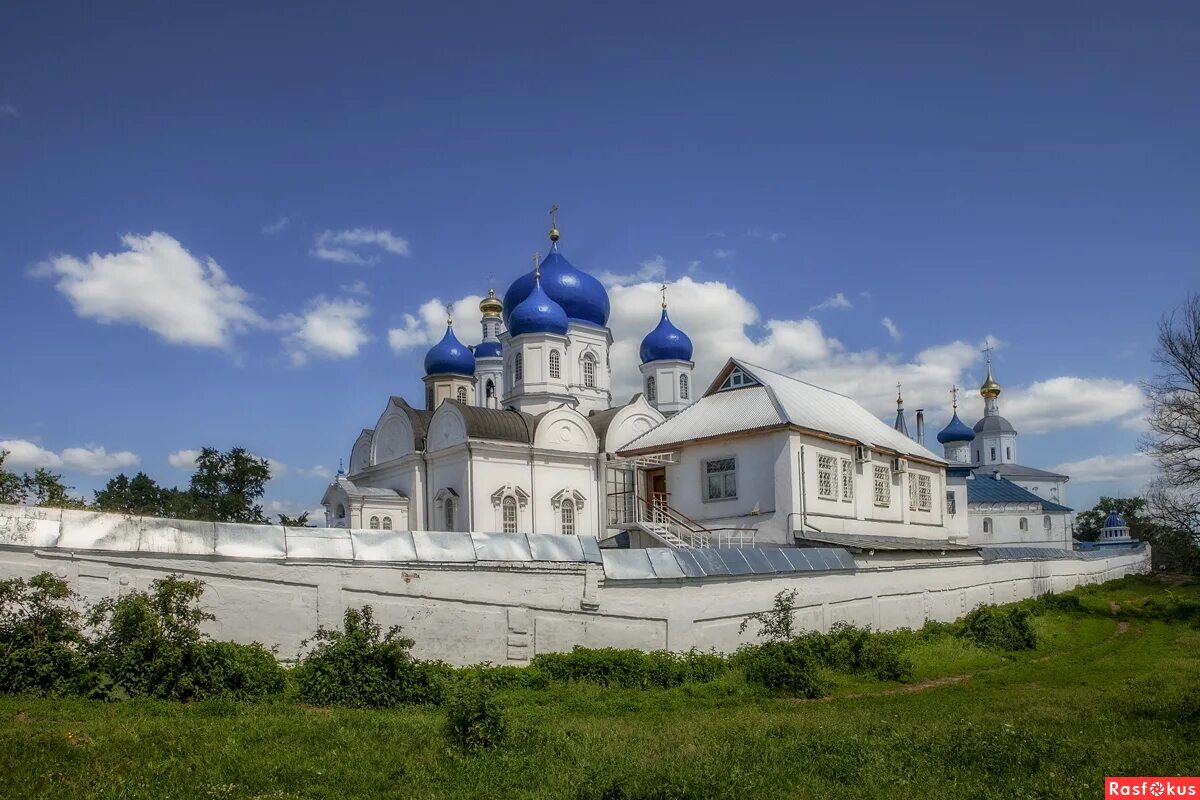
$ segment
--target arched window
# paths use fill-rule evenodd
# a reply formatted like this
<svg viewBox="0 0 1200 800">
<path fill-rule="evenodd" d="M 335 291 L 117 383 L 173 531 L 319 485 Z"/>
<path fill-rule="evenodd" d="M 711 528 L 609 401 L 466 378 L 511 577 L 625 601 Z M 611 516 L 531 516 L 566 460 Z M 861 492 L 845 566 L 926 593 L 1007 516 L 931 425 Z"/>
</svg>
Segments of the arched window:
<svg viewBox="0 0 1200 800">
<path fill-rule="evenodd" d="M 1052 521 L 1050 515 L 1045 515 L 1043 518 L 1043 526 L 1044 530 L 1049 531 L 1052 529 Z"/>
<path fill-rule="evenodd" d="M 370 518 L 369 525 L 370 529 L 380 529 L 380 520 L 378 516 L 373 516 Z"/>
<path fill-rule="evenodd" d="M 434 405 L 435 392 L 432 384 L 427 386 L 426 393 L 426 401 L 427 409 L 433 409 Z"/>
<path fill-rule="evenodd" d="M 453 498 L 447 497 L 444 502 L 444 515 L 445 531 L 451 531 L 455 530 L 455 502 Z"/>
<path fill-rule="evenodd" d="M 345 519 L 346 513 L 345 508 L 343 504 L 338 504 L 336 511 L 337 519 Z"/>
<path fill-rule="evenodd" d="M 558 350 L 551 350 L 549 356 L 549 371 L 551 379 L 561 379 L 561 358 Z"/>
<path fill-rule="evenodd" d="M 390 516 L 384 516 L 382 520 L 382 527 L 384 530 L 388 530 L 392 529 L 392 521 Z"/>
<path fill-rule="evenodd" d="M 509 533 L 513 533 L 517 532 L 517 501 L 515 497 L 507 496 L 502 500 L 502 524 L 503 532 Z"/>
<path fill-rule="evenodd" d="M 595 371 L 596 365 L 594 357 L 589 352 L 583 356 L 582 361 L 583 385 L 588 388 L 595 388 L 596 384 L 596 378 Z"/>
<path fill-rule="evenodd" d="M 523 381 L 523 354 L 519 352 L 514 357 L 514 381 Z"/>
<path fill-rule="evenodd" d="M 575 531 L 575 505 L 573 501 L 569 500 L 563 500 L 560 507 L 561 517 L 561 533 L 565 535 L 574 535 Z"/>
<path fill-rule="evenodd" d="M 1028 518 L 1022 517 L 1019 521 L 1019 529 L 1022 531 L 1028 531 L 1029 527 Z"/>
<path fill-rule="evenodd" d="M 988 535 L 992 534 L 993 530 L 992 518 L 984 518 L 983 523 L 983 532 Z"/>
<path fill-rule="evenodd" d="M 679 377 L 679 397 L 681 400 L 685 400 L 689 399 L 689 380 L 687 374 L 681 374 Z"/>
<path fill-rule="evenodd" d="M 456 395 L 456 399 L 458 403 L 463 404 L 467 404 L 467 388 L 460 386 L 457 390 Z"/>
<path fill-rule="evenodd" d="M 651 402 L 655 402 L 657 398 L 656 385 L 656 379 L 653 375 L 646 378 L 645 391 L 647 401 Z"/>
<path fill-rule="evenodd" d="M 495 384 L 490 378 L 485 385 L 485 396 L 487 399 L 491 399 L 495 397 Z"/>
</svg>

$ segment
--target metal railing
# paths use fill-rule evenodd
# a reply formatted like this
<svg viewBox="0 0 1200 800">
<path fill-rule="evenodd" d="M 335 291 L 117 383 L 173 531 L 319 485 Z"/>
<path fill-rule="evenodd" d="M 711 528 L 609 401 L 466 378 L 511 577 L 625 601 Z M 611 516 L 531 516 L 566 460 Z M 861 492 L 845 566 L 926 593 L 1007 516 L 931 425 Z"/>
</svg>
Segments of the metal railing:
<svg viewBox="0 0 1200 800">
<path fill-rule="evenodd" d="M 670 493 L 653 493 L 649 499 L 629 491 L 609 493 L 610 507 L 626 507 L 631 502 L 637 514 L 633 522 L 670 546 L 690 548 L 737 548 L 754 546 L 756 533 L 755 529 L 726 527 L 707 527 L 670 506 Z"/>
</svg>

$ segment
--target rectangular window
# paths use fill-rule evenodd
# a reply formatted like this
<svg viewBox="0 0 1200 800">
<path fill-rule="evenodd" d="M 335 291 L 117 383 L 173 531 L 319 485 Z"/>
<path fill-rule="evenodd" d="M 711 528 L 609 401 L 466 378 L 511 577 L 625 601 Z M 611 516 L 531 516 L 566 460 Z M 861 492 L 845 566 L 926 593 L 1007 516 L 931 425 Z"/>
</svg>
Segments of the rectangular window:
<svg viewBox="0 0 1200 800">
<path fill-rule="evenodd" d="M 607 468 L 607 517 L 609 526 L 617 526 L 631 523 L 635 521 L 635 513 L 634 470 Z"/>
<path fill-rule="evenodd" d="M 874 465 L 874 502 L 876 506 L 886 507 L 890 505 L 891 499 L 891 478 L 890 469 L 886 466 Z"/>
<path fill-rule="evenodd" d="M 843 502 L 852 502 L 854 495 L 854 467 L 853 462 L 849 459 L 841 459 L 841 478 L 842 490 L 841 494 Z"/>
<path fill-rule="evenodd" d="M 704 462 L 704 497 L 706 501 L 736 499 L 736 463 L 734 458 L 730 457 Z"/>
<path fill-rule="evenodd" d="M 918 482 L 917 506 L 919 511 L 932 511 L 932 480 L 930 475 L 918 475 Z"/>
<path fill-rule="evenodd" d="M 990 451 L 990 457 L 992 462 L 996 461 L 996 448 L 991 446 Z"/>
<path fill-rule="evenodd" d="M 918 483 L 916 475 L 910 473 L 908 476 L 909 502 L 910 510 L 916 511 L 917 507 L 917 487 Z"/>
<path fill-rule="evenodd" d="M 946 491 L 946 503 L 947 513 L 951 515 L 956 514 L 956 500 L 954 492 L 950 491 Z"/>
<path fill-rule="evenodd" d="M 837 499 L 837 493 L 835 480 L 836 460 L 832 455 L 818 455 L 818 495 L 824 499 Z"/>
</svg>

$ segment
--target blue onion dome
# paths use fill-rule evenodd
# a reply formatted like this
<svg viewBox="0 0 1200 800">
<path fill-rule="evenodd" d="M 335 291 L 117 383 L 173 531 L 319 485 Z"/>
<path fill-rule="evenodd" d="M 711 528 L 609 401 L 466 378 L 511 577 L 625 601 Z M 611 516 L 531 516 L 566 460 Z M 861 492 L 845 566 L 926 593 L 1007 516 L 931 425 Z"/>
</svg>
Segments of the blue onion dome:
<svg viewBox="0 0 1200 800">
<path fill-rule="evenodd" d="M 508 320 L 508 327 L 511 335 L 516 336 L 532 333 L 549 333 L 563 335 L 567 333 L 569 321 L 564 308 L 554 300 L 542 288 L 535 274 L 533 289 L 525 298 L 513 307 Z M 509 307 L 507 297 L 504 306 Z"/>
<path fill-rule="evenodd" d="M 496 340 L 482 342 L 474 348 L 474 355 L 476 359 L 499 357 L 502 355 L 502 343 Z"/>
<path fill-rule="evenodd" d="M 606 325 L 610 311 L 610 302 L 606 291 L 600 281 L 570 264 L 558 251 L 556 243 L 550 252 L 540 263 L 541 286 L 546 294 L 561 307 L 570 320 L 602 327 Z M 535 281 L 534 275 L 532 271 L 515 280 L 505 294 L 503 304 L 506 325 L 512 330 L 512 320 L 516 307 L 532 293 Z"/>
<path fill-rule="evenodd" d="M 442 339 L 427 352 L 424 362 L 425 375 L 453 374 L 473 377 L 475 370 L 475 357 L 469 348 L 458 340 L 453 331 L 452 321 L 448 320 L 446 332 Z"/>
<path fill-rule="evenodd" d="M 693 346 L 689 337 L 672 323 L 664 305 L 659 323 L 641 342 L 640 355 L 642 364 L 660 360 L 677 360 L 690 361 L 693 353 Z"/>
<path fill-rule="evenodd" d="M 951 420 L 937 435 L 937 441 L 942 444 L 946 444 L 956 442 L 969 442 L 974 440 L 976 436 L 972 428 L 964 424 L 955 411 Z"/>
<path fill-rule="evenodd" d="M 1111 509 L 1103 525 L 1104 528 L 1123 528 L 1127 527 L 1125 520 L 1121 516 L 1115 509 Z"/>
</svg>

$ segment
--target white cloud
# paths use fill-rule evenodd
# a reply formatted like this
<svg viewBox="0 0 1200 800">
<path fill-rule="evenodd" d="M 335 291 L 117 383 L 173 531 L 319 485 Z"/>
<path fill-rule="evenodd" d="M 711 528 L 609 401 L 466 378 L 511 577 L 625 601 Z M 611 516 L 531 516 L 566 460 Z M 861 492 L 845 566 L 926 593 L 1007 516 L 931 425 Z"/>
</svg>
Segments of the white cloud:
<svg viewBox="0 0 1200 800">
<path fill-rule="evenodd" d="M 1073 484 L 1109 482 L 1120 482 L 1134 484 L 1141 484 L 1154 477 L 1157 471 L 1154 461 L 1143 453 L 1130 453 L 1117 455 L 1101 455 L 1078 461 L 1063 463 L 1053 467 L 1053 471 L 1069 475 Z"/>
<path fill-rule="evenodd" d="M 356 280 L 349 284 L 341 285 L 339 288 L 343 293 L 364 296 L 369 296 L 371 293 L 369 288 L 365 282 L 361 280 Z"/>
<path fill-rule="evenodd" d="M 786 237 L 786 233 L 777 231 L 768 231 L 757 229 L 751 229 L 746 232 L 746 236 L 752 238 L 761 239 L 772 243 L 776 243 Z"/>
<path fill-rule="evenodd" d="M 1142 417 L 1145 401 L 1144 393 L 1136 385 L 1113 379 L 1062 376 L 1034 383 L 1026 387 L 1004 388 L 1001 400 L 1003 412 L 1021 433 L 1040 433 L 1056 429 L 1122 420 L 1122 426 L 1128 427 Z"/>
<path fill-rule="evenodd" d="M 374 251 L 379 250 L 395 255 L 404 256 L 410 255 L 410 245 L 406 239 L 396 236 L 389 231 L 366 228 L 355 228 L 341 231 L 325 230 L 317 236 L 311 254 L 317 258 L 338 263 L 363 265 L 376 263 L 380 258 Z"/>
<path fill-rule="evenodd" d="M 267 460 L 272 479 L 280 478 L 286 475 L 289 468 L 285 463 L 279 461 L 268 457 Z"/>
<path fill-rule="evenodd" d="M 14 118 L 20 118 L 20 114 L 14 105 L 5 103 L 6 104 L 0 104 L 0 116 L 6 116 Z"/>
<path fill-rule="evenodd" d="M 183 449 L 169 454 L 167 458 L 168 464 L 176 469 L 189 470 L 193 470 L 200 455 L 201 451 L 197 449 Z"/>
<path fill-rule="evenodd" d="M 296 470 L 297 474 L 306 477 L 311 477 L 327 479 L 332 479 L 334 472 L 329 468 L 321 465 L 317 465 L 307 469 L 301 467 Z"/>
<path fill-rule="evenodd" d="M 280 233 L 289 226 L 295 215 L 282 216 L 274 222 L 263 226 L 260 231 L 266 236 L 276 235 Z"/>
<path fill-rule="evenodd" d="M 731 258 L 736 255 L 736 250 L 731 248 L 727 249 L 723 248 L 715 248 L 712 252 L 713 257 L 719 260 L 726 260 Z"/>
<path fill-rule="evenodd" d="M 202 262 L 166 233 L 154 232 L 146 236 L 129 234 L 121 238 L 126 251 L 101 255 L 94 252 L 82 260 L 67 255 L 54 257 L 38 266 L 33 273 L 40 277 L 58 277 L 56 288 L 70 300 L 78 316 L 96 319 L 103 323 L 121 322 L 141 325 L 171 343 L 228 349 L 234 335 L 249 326 L 264 323 L 248 304 L 249 294 L 231 282 L 213 258 Z"/>
<path fill-rule="evenodd" d="M 129 451 L 109 452 L 102 446 L 91 444 L 81 447 L 67 447 L 59 454 L 26 440 L 0 440 L 0 451 L 9 451 L 5 463 L 6 468 L 21 469 L 45 468 L 73 470 L 95 475 L 109 474 L 134 466 L 140 462 L 139 456 Z"/>
<path fill-rule="evenodd" d="M 665 277 L 668 261 L 660 254 L 651 259 L 640 262 L 638 270 L 632 273 L 622 274 L 607 272 L 600 272 L 596 276 L 601 282 L 607 285 L 621 285 L 651 280 L 661 280 Z M 698 265 L 699 262 L 692 262 Z"/>
<path fill-rule="evenodd" d="M 815 305 L 810 307 L 809 311 L 837 310 L 840 309 L 847 310 L 853 308 L 853 304 L 845 296 L 842 292 L 838 292 L 834 296 L 830 297 Z"/>
<path fill-rule="evenodd" d="M 885 316 L 881 319 L 881 323 L 893 340 L 899 342 L 902 336 L 901 332 L 890 317 Z"/>
<path fill-rule="evenodd" d="M 388 333 L 389 344 L 394 353 L 401 353 L 413 348 L 432 345 L 441 339 L 445 332 L 447 316 L 446 304 L 439 298 L 433 298 L 420 306 L 416 315 L 404 314 L 402 318 L 403 327 L 390 329 Z M 450 308 L 457 337 L 466 344 L 476 343 L 481 336 L 481 313 L 478 306 L 483 297 L 477 295 L 469 295 L 453 302 Z"/>
<path fill-rule="evenodd" d="M 284 337 L 284 344 L 293 363 L 298 366 L 305 364 L 312 356 L 333 359 L 354 357 L 370 338 L 362 323 L 371 313 L 370 307 L 358 301 L 350 299 L 329 299 L 318 297 L 311 300 L 308 307 L 301 315 L 287 315 L 281 321 L 281 327 L 292 332 Z"/>
</svg>

